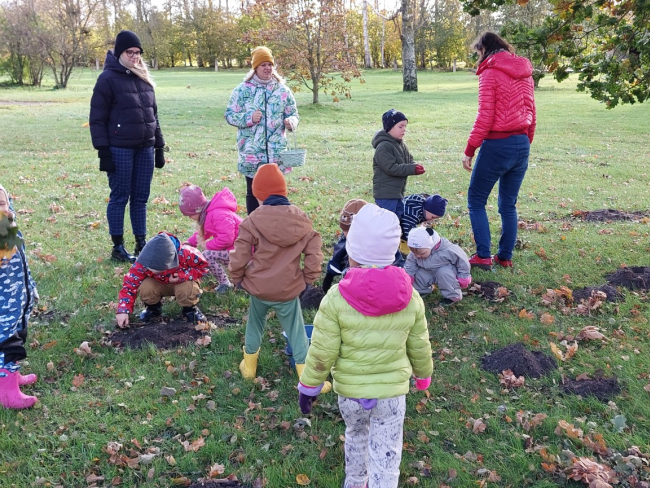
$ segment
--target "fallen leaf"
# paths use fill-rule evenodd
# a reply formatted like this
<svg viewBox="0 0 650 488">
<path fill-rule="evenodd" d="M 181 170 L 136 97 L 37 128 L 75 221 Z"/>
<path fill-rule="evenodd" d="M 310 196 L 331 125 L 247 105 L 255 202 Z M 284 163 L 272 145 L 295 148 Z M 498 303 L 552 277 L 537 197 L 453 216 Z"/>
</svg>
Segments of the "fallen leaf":
<svg viewBox="0 0 650 488">
<path fill-rule="evenodd" d="M 196 452 L 202 447 L 205 445 L 205 441 L 204 441 L 203 437 L 200 437 L 191 443 L 187 441 L 179 441 L 183 446 L 185 451 L 188 452 Z"/>
<path fill-rule="evenodd" d="M 298 485 L 305 486 L 309 485 L 311 482 L 307 475 L 303 474 L 299 474 L 296 476 L 296 480 L 298 484 Z"/>
<path fill-rule="evenodd" d="M 74 375 L 72 382 L 73 386 L 78 388 L 79 387 L 84 383 L 84 374 Z"/>
</svg>

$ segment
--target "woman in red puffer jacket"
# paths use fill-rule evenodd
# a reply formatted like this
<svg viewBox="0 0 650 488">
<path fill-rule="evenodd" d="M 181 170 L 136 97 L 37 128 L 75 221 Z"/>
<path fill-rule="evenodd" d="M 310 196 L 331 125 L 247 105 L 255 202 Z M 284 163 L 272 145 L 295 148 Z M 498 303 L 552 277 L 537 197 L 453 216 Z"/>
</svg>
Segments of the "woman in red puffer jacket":
<svg viewBox="0 0 650 488">
<path fill-rule="evenodd" d="M 530 146 L 533 140 L 536 124 L 536 111 L 534 97 L 533 67 L 529 60 L 514 54 L 514 48 L 495 33 L 485 32 L 475 41 L 473 48 L 479 55 L 479 66 L 476 73 L 479 78 L 479 104 L 477 116 L 464 153 L 463 167 L 472 173 L 468 193 L 468 208 L 477 251 L 470 259 L 471 266 L 491 270 L 493 263 L 506 267 L 512 267 L 512 254 L 516 240 L 518 220 L 516 206 L 519 191 L 527 169 Z M 491 235 L 485 206 L 492 189 L 498 180 L 499 184 L 498 208 L 503 222 L 497 255 L 491 256 Z M 473 168 L 472 160 L 476 151 L 480 146 L 480 150 Z"/>
</svg>

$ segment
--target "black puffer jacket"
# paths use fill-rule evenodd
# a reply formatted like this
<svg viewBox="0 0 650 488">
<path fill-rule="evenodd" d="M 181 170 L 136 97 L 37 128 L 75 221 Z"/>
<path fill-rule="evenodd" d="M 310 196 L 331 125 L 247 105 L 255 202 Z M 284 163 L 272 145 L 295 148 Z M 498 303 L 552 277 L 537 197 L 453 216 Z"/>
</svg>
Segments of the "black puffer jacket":
<svg viewBox="0 0 650 488">
<path fill-rule="evenodd" d="M 375 149 L 375 154 L 373 160 L 373 198 L 378 199 L 403 199 L 408 175 L 415 175 L 416 165 L 404 142 L 396 139 L 383 130 L 379 130 L 372 139 L 372 145 Z"/>
<path fill-rule="evenodd" d="M 113 51 L 109 51 L 106 56 L 103 72 L 99 75 L 93 91 L 89 121 L 93 146 L 97 148 L 111 146 L 128 148 L 139 147 L 161 147 L 165 145 L 158 119 L 154 88 L 122 65 L 114 55 Z"/>
</svg>

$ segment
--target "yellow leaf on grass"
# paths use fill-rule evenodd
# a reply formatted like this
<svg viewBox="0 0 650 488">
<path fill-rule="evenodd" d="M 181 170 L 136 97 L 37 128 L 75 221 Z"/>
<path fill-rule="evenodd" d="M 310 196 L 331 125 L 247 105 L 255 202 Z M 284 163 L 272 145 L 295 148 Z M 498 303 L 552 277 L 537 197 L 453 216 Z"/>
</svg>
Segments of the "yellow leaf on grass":
<svg viewBox="0 0 650 488">
<path fill-rule="evenodd" d="M 518 315 L 520 319 L 527 319 L 531 320 L 535 318 L 535 317 L 534 313 L 530 312 L 529 313 L 526 309 L 522 309 L 519 313 Z"/>
<path fill-rule="evenodd" d="M 550 345 L 551 350 L 556 358 L 561 361 L 565 360 L 563 352 L 562 352 L 556 344 L 551 342 Z"/>
<path fill-rule="evenodd" d="M 299 474 L 296 476 L 296 480 L 298 484 L 298 485 L 305 486 L 309 485 L 311 481 L 307 475 L 303 474 Z"/>
</svg>

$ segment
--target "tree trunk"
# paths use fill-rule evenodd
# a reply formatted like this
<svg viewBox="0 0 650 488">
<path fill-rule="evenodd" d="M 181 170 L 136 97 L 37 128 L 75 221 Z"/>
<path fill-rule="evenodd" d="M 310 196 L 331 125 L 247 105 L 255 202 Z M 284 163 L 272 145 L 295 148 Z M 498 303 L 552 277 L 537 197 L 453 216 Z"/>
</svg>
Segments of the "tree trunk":
<svg viewBox="0 0 650 488">
<path fill-rule="evenodd" d="M 402 0 L 401 8 L 402 18 L 402 33 L 401 37 L 402 45 L 402 59 L 403 81 L 403 91 L 418 91 L 416 64 L 415 51 L 415 34 L 413 12 L 413 0 Z"/>
<path fill-rule="evenodd" d="M 364 63 L 365 68 L 371 68 L 373 67 L 371 55 L 369 45 L 368 22 L 368 9 L 367 0 L 363 0 L 362 6 L 363 12 L 363 34 L 365 62 Z"/>
<path fill-rule="evenodd" d="M 217 72 L 218 72 L 218 66 L 219 62 L 218 57 L 215 56 L 214 65 L 214 71 Z"/>
<path fill-rule="evenodd" d="M 385 58 L 385 28 L 386 22 L 385 18 L 382 18 L 382 28 L 381 49 L 381 67 L 384 68 L 386 67 Z"/>
</svg>

